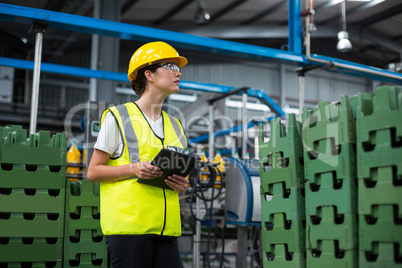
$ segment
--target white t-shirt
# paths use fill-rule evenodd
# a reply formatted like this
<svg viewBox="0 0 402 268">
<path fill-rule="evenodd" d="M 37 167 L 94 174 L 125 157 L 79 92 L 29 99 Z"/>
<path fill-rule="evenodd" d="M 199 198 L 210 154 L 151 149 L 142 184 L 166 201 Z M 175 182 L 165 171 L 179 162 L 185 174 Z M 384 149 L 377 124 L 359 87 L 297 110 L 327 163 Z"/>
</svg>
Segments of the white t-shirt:
<svg viewBox="0 0 402 268">
<path fill-rule="evenodd" d="M 113 115 L 109 111 L 106 115 L 98 136 L 97 140 L 94 146 L 94 148 L 105 152 L 109 154 L 114 158 L 119 157 L 123 149 L 123 143 L 120 134 L 120 132 L 115 119 Z M 152 129 L 155 134 L 160 138 L 164 138 L 163 125 L 162 115 L 158 120 L 154 121 L 150 118 L 144 114 L 144 115 Z"/>
</svg>

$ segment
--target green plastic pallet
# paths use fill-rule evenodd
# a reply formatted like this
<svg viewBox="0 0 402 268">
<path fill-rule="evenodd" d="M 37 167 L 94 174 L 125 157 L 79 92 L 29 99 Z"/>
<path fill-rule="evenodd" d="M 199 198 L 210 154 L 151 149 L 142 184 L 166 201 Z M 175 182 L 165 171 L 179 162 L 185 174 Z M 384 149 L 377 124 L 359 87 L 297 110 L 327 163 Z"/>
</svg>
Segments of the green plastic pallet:
<svg viewBox="0 0 402 268">
<path fill-rule="evenodd" d="M 396 170 L 395 174 L 402 179 L 402 146 L 397 147 L 393 147 L 391 143 L 391 129 L 383 129 L 375 132 L 376 140 L 376 144 L 369 151 L 365 151 L 363 143 L 357 143 L 357 153 L 358 175 L 358 179 L 365 179 L 370 177 L 370 173 L 373 168 L 380 167 L 394 166 Z"/>
<path fill-rule="evenodd" d="M 357 218 L 355 214 L 336 214 L 336 209 L 333 207 L 322 207 L 317 210 L 318 212 L 315 217 L 311 216 L 306 218 L 306 247 L 310 250 L 319 249 L 319 241 L 327 240 L 331 241 L 334 240 L 338 241 L 340 249 L 345 250 L 358 249 L 358 243 L 357 230 L 358 232 Z"/>
<path fill-rule="evenodd" d="M 270 215 L 270 219 L 268 224 L 273 224 L 272 230 L 267 230 L 267 227 L 262 227 L 263 249 L 265 252 L 269 252 L 272 246 L 280 244 L 285 244 L 288 251 L 291 252 L 305 252 L 305 228 L 303 224 L 303 220 L 291 220 L 287 219 L 286 215 L 282 213 Z M 263 226 L 268 222 L 262 221 Z"/>
<path fill-rule="evenodd" d="M 106 243 L 106 239 L 103 235 L 100 226 L 100 210 L 99 183 L 92 183 L 87 180 L 72 182 L 67 179 L 67 185 L 66 206 L 65 231 L 64 252 L 64 267 L 107 267 L 108 263 Z"/>
<path fill-rule="evenodd" d="M 4 238 L 0 238 L 1 243 L 0 244 L 0 263 L 21 262 L 57 262 L 62 261 L 62 247 L 63 243 L 62 239 L 46 238 L 9 238 L 6 242 Z"/>
<path fill-rule="evenodd" d="M 1 140 L 1 139 L 7 136 L 9 132 L 13 132 L 17 130 L 21 130 L 22 128 L 22 126 L 20 125 L 8 125 L 6 126 L 0 126 L 0 142 Z"/>
<path fill-rule="evenodd" d="M 4 165 L 0 165 L 0 188 L 15 188 L 38 189 L 51 189 L 55 190 L 60 189 L 64 189 L 65 185 L 65 176 L 66 166 L 57 166 L 50 168 L 47 166 L 35 166 L 35 167 L 18 164 L 13 165 L 11 164 L 7 165 L 3 164 Z"/>
<path fill-rule="evenodd" d="M 271 136 L 269 142 L 264 142 L 263 138 L 262 123 L 260 126 L 259 149 L 260 151 L 260 159 L 262 159 L 271 153 L 282 152 L 285 158 L 296 157 L 303 157 L 303 150 L 301 136 L 301 123 L 296 120 L 295 114 L 288 114 L 288 125 L 287 130 L 285 125 L 281 123 L 281 118 L 276 118 L 271 121 Z"/>
<path fill-rule="evenodd" d="M 397 218 L 395 214 L 394 207 L 389 205 L 379 205 L 374 208 L 374 215 L 367 217 L 367 215 L 359 215 L 359 249 L 368 252 L 373 250 L 372 248 L 373 244 L 381 242 L 382 243 L 388 243 L 399 244 L 397 245 L 402 246 L 402 229 L 401 218 L 399 218 L 399 223 L 395 222 Z M 398 252 L 400 258 L 402 256 L 402 252 Z M 400 250 L 402 251 L 402 249 L 400 246 Z"/>
<path fill-rule="evenodd" d="M 336 246 L 336 241 L 325 240 L 318 242 L 318 250 L 307 250 L 307 267 L 312 268 L 340 268 L 338 267 L 347 268 L 353 268 L 357 267 L 358 260 L 357 251 L 356 249 L 350 250 L 346 250 L 342 251 Z"/>
<path fill-rule="evenodd" d="M 396 137 L 402 137 L 402 120 L 395 120 L 402 117 L 402 87 L 386 86 L 377 88 L 375 94 L 363 93 L 358 93 L 357 104 L 356 124 L 357 130 L 357 142 L 370 142 L 370 135 L 372 132 L 377 130 L 394 128 L 396 132 Z"/>
<path fill-rule="evenodd" d="M 334 172 L 326 172 L 318 175 L 314 184 L 306 182 L 305 193 L 306 211 L 306 215 L 316 215 L 316 207 L 336 206 L 338 214 L 352 213 L 353 214 L 357 213 L 357 198 L 356 179 L 337 179 Z"/>
<path fill-rule="evenodd" d="M 359 94 L 357 101 L 357 113 L 356 117 L 357 135 L 358 175 L 359 178 L 369 178 L 371 169 L 376 167 L 389 166 L 396 166 L 398 176 L 402 176 L 402 148 L 401 144 L 402 140 L 402 112 L 402 88 L 398 87 L 385 86 L 376 89 L 375 94 Z"/>
<path fill-rule="evenodd" d="M 398 218 L 402 218 L 402 185 L 395 185 L 394 174 L 392 167 L 383 167 L 376 169 L 372 170 L 370 180 L 358 179 L 358 214 L 371 215 L 374 206 L 383 205 L 393 205 L 398 208 L 397 212 Z"/>
<path fill-rule="evenodd" d="M 309 111 L 306 107 L 304 107 L 302 116 L 303 128 L 303 145 L 305 150 L 309 151 L 313 150 L 315 142 L 325 139 L 333 139 L 334 145 L 336 146 L 347 143 L 356 143 L 356 136 L 355 121 L 353 115 L 352 107 L 349 102 L 349 98 L 346 96 L 342 96 L 340 103 L 330 103 L 327 101 L 319 102 L 317 108 Z"/>
<path fill-rule="evenodd" d="M 264 159 L 260 159 L 260 175 L 261 184 L 266 191 L 269 184 L 280 183 L 284 183 L 286 189 L 295 188 L 304 188 L 304 178 L 303 159 L 299 157 L 291 157 L 284 160 L 281 153 L 273 153 L 268 161 L 264 161 Z M 264 171 L 267 166 L 269 167 L 269 171 Z M 283 162 L 284 164 L 286 160 L 286 167 L 283 167 Z"/>
<path fill-rule="evenodd" d="M 263 266 L 273 268 L 302 268 L 306 267 L 306 261 L 304 252 L 288 252 L 287 245 L 283 244 L 277 244 L 271 246 L 269 252 L 264 252 L 263 257 Z"/>
<path fill-rule="evenodd" d="M 85 179 L 80 181 L 75 182 L 71 182 L 67 180 L 67 184 L 66 188 L 71 190 L 67 195 L 68 200 L 66 208 L 66 212 L 71 213 L 78 213 L 78 207 L 92 207 L 96 211 L 96 215 L 100 213 L 99 209 L 100 205 L 99 183 L 92 183 L 88 180 Z"/>
<path fill-rule="evenodd" d="M 4 265 L 8 265 L 5 267 L 10 268 L 15 268 L 28 267 L 32 268 L 36 267 L 41 268 L 45 267 L 48 268 L 62 268 L 62 261 L 51 261 L 47 262 L 21 262 L 23 263 L 18 262 L 4 263 Z M 0 267 L 3 267 L 2 264 L 0 261 Z"/>
<path fill-rule="evenodd" d="M 90 267 L 109 267 L 107 261 L 107 259 L 102 259 L 104 258 L 97 259 L 97 258 L 96 254 L 90 253 L 80 253 L 76 254 L 75 259 L 67 260 L 64 261 L 64 266 L 65 268 L 70 267 L 77 267 L 81 268 Z"/>
<path fill-rule="evenodd" d="M 15 188 L 13 189 L 2 189 L 0 192 L 0 212 L 12 212 L 35 213 L 62 213 L 64 209 L 65 190 L 63 189 L 52 190 L 46 189 L 19 189 Z"/>
<path fill-rule="evenodd" d="M 372 251 L 369 252 L 365 251 L 359 251 L 359 268 L 385 268 L 389 267 L 391 268 L 398 267 L 402 267 L 401 255 L 402 256 L 401 252 L 397 253 L 397 248 L 395 244 L 391 243 L 374 243 L 372 247 Z M 396 260 L 396 255 L 399 255 L 399 260 Z M 401 249 L 400 244 L 399 246 L 399 252 Z"/>
<path fill-rule="evenodd" d="M 78 236 L 70 236 L 66 235 L 65 240 L 64 252 L 64 256 L 65 264 L 73 260 L 77 260 L 77 256 L 79 256 L 82 254 L 90 254 L 94 256 L 93 260 L 104 260 L 100 262 L 107 266 L 107 259 L 108 261 L 107 255 L 106 238 L 103 236 L 100 237 L 94 236 L 94 232 L 91 230 L 77 230 Z M 101 267 L 106 267 L 105 265 Z"/>
<path fill-rule="evenodd" d="M 15 164 L 43 165 L 56 166 L 66 165 L 66 133 L 58 133 L 50 138 L 50 131 L 39 131 L 38 133 L 30 135 L 27 140 L 27 130 L 18 129 L 13 132 L 9 132 L 1 141 L 0 146 L 0 163 Z"/>
<path fill-rule="evenodd" d="M 288 190 L 284 190 L 284 184 L 279 183 L 269 185 L 268 189 L 262 189 L 261 197 L 261 201 L 262 221 L 269 221 L 270 214 L 281 213 L 285 213 L 288 220 L 300 220 L 305 219 L 305 206 L 304 197 L 302 193 L 302 189 L 297 188 L 293 188 Z M 271 200 L 268 199 L 272 196 Z"/>
<path fill-rule="evenodd" d="M 2 211 L 1 215 L 4 216 L 0 220 L 0 237 L 34 237 L 39 238 L 44 237 L 55 238 L 59 238 L 63 237 L 64 231 L 64 213 L 48 213 L 44 214 L 40 213 L 3 213 Z"/>
<path fill-rule="evenodd" d="M 314 183 L 314 178 L 315 180 L 317 174 L 332 172 L 336 172 L 336 178 L 341 179 L 352 178 L 356 178 L 356 153 L 355 148 L 353 144 L 342 144 L 336 152 L 332 153 L 329 150 L 325 153 L 320 153 L 317 155 L 312 155 L 311 152 L 305 152 L 304 163 L 305 175 L 305 179 L 311 183 Z M 323 140 L 319 142 L 322 148 L 331 143 L 329 140 Z"/>
</svg>

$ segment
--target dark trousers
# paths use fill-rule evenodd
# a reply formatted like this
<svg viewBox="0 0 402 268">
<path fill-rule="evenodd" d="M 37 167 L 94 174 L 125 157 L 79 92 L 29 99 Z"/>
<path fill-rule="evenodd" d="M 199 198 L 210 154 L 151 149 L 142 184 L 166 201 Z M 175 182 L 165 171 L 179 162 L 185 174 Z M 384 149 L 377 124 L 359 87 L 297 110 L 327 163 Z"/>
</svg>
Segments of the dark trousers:
<svg viewBox="0 0 402 268">
<path fill-rule="evenodd" d="M 166 237 L 154 235 L 110 235 L 105 237 L 113 268 L 173 268 L 182 268 L 178 246 L 177 238 L 173 237 Z"/>
</svg>

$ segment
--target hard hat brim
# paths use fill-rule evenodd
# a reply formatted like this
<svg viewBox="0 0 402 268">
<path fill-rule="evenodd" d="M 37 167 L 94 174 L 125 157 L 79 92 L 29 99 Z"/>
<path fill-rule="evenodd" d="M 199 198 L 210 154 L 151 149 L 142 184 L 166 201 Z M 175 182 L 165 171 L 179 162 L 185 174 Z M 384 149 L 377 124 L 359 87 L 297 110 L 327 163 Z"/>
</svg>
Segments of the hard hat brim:
<svg viewBox="0 0 402 268">
<path fill-rule="evenodd" d="M 178 64 L 180 68 L 183 68 L 186 64 L 187 66 L 188 61 L 185 57 L 181 56 L 177 56 L 179 57 L 164 58 L 160 60 L 170 60 Z M 136 80 L 138 71 L 139 70 L 147 66 L 153 65 L 154 64 L 159 61 L 154 61 L 156 62 L 151 62 L 147 64 L 145 64 L 141 66 L 130 75 L 128 77 L 130 81 L 131 82 Z"/>
</svg>

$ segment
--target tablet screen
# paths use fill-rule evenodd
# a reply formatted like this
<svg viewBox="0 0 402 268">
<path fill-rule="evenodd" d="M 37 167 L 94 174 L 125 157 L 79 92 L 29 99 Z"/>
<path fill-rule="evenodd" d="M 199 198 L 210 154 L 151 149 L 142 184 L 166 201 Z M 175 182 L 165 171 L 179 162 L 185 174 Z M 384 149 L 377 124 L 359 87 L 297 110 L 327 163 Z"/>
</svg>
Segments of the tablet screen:
<svg viewBox="0 0 402 268">
<path fill-rule="evenodd" d="M 162 149 L 150 164 L 160 168 L 163 172 L 163 176 L 153 179 L 143 179 L 139 178 L 137 182 L 167 189 L 171 189 L 165 182 L 166 177 L 176 174 L 185 177 L 195 168 L 196 164 L 196 158 L 193 156 L 166 149 Z"/>
</svg>

